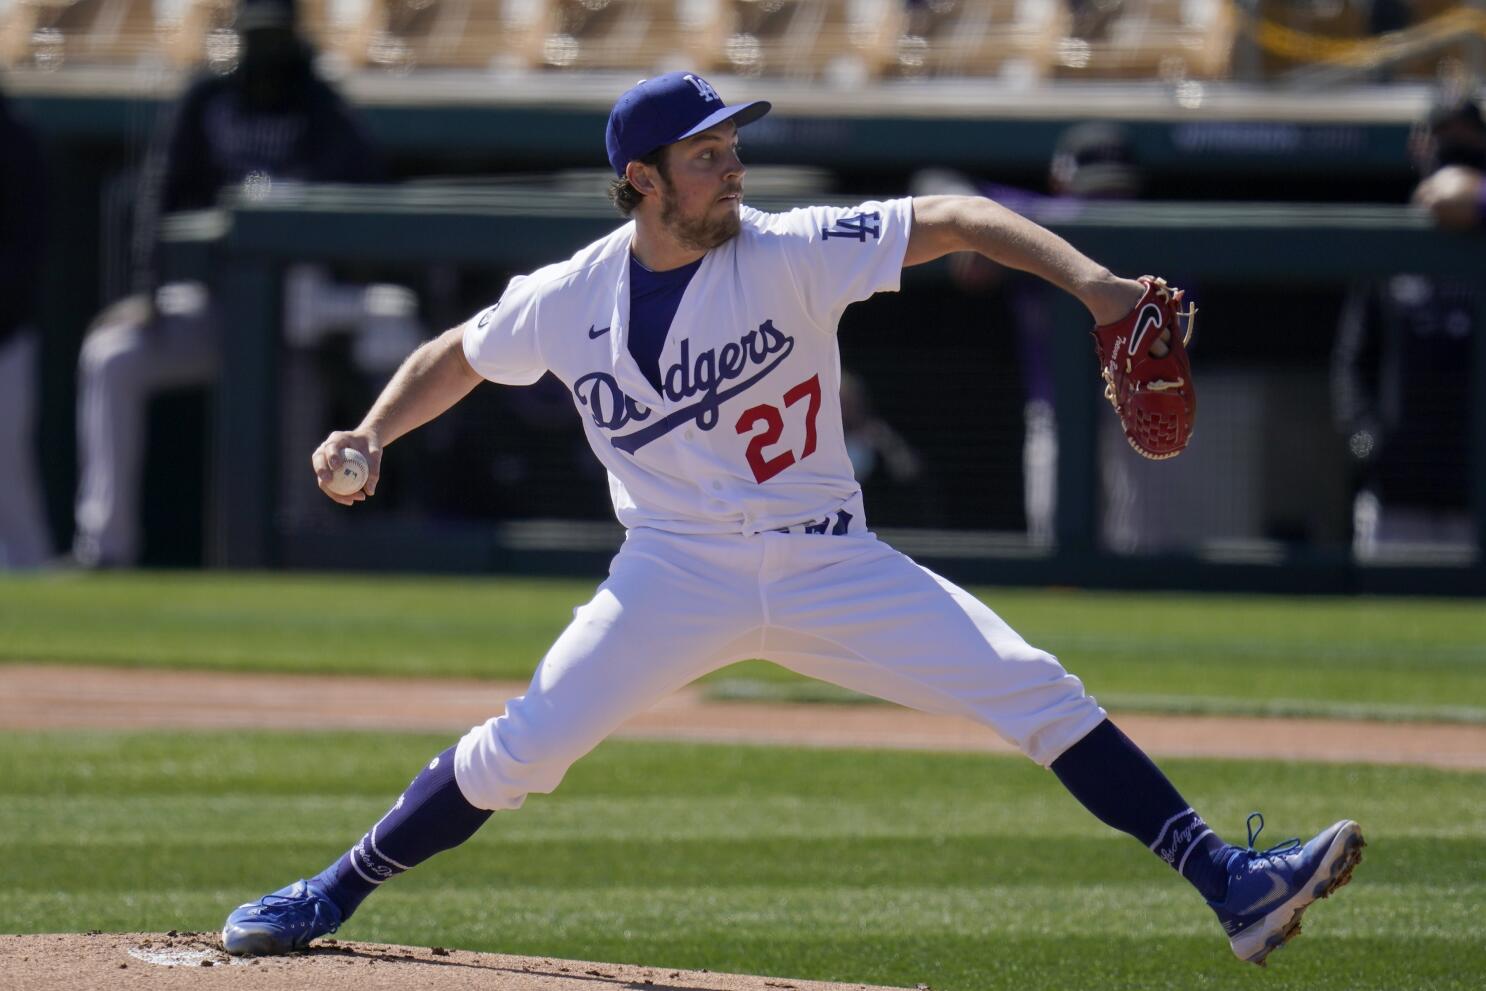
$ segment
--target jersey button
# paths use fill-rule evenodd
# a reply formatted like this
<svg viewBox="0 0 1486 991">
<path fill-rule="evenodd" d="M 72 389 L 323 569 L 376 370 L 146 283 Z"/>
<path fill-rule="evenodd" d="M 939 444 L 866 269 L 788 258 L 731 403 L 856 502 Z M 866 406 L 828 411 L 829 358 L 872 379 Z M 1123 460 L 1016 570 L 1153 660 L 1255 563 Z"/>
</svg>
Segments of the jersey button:
<svg viewBox="0 0 1486 991">
<path fill-rule="evenodd" d="M 684 438 L 687 440 L 693 440 L 695 435 L 693 430 L 687 429 L 684 433 Z"/>
<path fill-rule="evenodd" d="M 717 480 L 713 480 L 711 484 L 712 489 L 720 491 L 723 487 L 721 482 Z"/>
</svg>

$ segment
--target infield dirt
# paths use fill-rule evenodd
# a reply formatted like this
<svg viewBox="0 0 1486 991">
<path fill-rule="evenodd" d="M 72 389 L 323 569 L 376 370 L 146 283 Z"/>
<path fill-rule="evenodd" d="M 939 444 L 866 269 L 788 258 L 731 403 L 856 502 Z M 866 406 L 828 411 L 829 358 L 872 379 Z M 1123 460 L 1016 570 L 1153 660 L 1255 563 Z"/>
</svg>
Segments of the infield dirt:
<svg viewBox="0 0 1486 991">
<path fill-rule="evenodd" d="M 503 710 L 505 701 L 524 692 L 525 683 L 470 680 L 278 675 L 16 664 L 0 666 L 0 730 L 97 729 L 291 729 L 462 732 Z M 1412 765 L 1461 770 L 1486 770 L 1486 725 L 1188 716 L 1115 713 L 1121 728 L 1145 749 L 1158 757 L 1205 757 Z M 791 704 L 708 700 L 699 689 L 689 688 L 670 696 L 624 725 L 616 737 L 798 746 L 1013 752 L 994 732 L 967 719 L 930 715 L 890 705 Z"/>
<path fill-rule="evenodd" d="M 322 940 L 311 951 L 269 958 L 233 958 L 222 952 L 215 933 L 174 932 L 167 934 L 47 934 L 0 937 L 0 976 L 6 988 L 18 991 L 72 991 L 157 989 L 161 991 L 231 989 L 278 991 L 481 991 L 756 991 L 894 991 L 860 984 L 844 984 L 473 952 L 461 950 Z"/>
</svg>

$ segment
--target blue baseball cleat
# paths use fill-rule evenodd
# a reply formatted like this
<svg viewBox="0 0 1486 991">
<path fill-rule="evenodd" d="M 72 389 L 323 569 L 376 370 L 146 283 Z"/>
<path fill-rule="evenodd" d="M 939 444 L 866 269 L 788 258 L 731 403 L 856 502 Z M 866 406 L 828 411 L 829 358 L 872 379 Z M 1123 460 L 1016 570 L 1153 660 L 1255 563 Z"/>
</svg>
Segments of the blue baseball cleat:
<svg viewBox="0 0 1486 991">
<path fill-rule="evenodd" d="M 222 943 L 226 952 L 235 955 L 278 955 L 301 949 L 318 937 L 336 931 L 343 920 L 339 908 L 309 881 L 299 880 L 292 885 L 240 906 L 229 915 L 222 930 Z"/>
<path fill-rule="evenodd" d="M 1209 902 L 1228 936 L 1234 953 L 1241 959 L 1263 966 L 1269 954 L 1299 934 L 1302 913 L 1317 899 L 1326 897 L 1350 880 L 1365 844 L 1359 825 L 1350 819 L 1337 822 L 1303 845 L 1295 838 L 1263 851 L 1255 851 L 1254 843 L 1263 828 L 1263 816 L 1256 812 L 1248 816 L 1249 848 L 1233 848 L 1226 865 L 1229 876 L 1228 894 L 1222 902 Z"/>
</svg>

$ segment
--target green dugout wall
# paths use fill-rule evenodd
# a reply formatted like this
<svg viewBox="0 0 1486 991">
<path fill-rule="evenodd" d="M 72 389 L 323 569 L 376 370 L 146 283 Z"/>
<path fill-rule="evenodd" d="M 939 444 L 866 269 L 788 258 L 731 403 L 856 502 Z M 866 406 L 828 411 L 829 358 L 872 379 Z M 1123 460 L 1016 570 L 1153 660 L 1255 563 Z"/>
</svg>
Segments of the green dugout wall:
<svg viewBox="0 0 1486 991">
<path fill-rule="evenodd" d="M 343 567 L 559 570 L 600 568 L 608 550 L 544 550 L 509 540 L 498 527 L 366 522 L 351 534 L 289 530 L 275 521 L 277 409 L 276 362 L 281 269 L 291 260 L 316 259 L 390 264 L 434 260 L 523 270 L 562 256 L 613 227 L 613 215 L 590 194 L 515 188 L 365 189 L 322 187 L 280 191 L 209 214 L 178 218 L 171 229 L 176 264 L 211 274 L 232 323 L 214 429 L 218 454 L 209 535 L 210 563 L 230 567 Z M 1486 237 L 1437 232 L 1424 216 L 1402 207 L 1249 204 L 1224 206 L 1147 203 L 1094 205 L 1033 216 L 1091 255 L 1120 271 L 1177 271 L 1204 284 L 1346 281 L 1408 272 L 1477 279 L 1486 269 Z M 1097 542 L 1095 417 L 1103 412 L 1082 308 L 1069 297 L 1059 304 L 1054 364 L 1059 396 L 1059 499 L 1056 549 L 1044 553 L 937 557 L 931 548 L 917 554 L 962 580 L 1122 587 L 1238 589 L 1278 591 L 1476 594 L 1486 590 L 1486 554 L 1455 567 L 1360 567 L 1344 555 L 1297 547 L 1258 563 L 1188 555 L 1132 557 L 1102 553 Z M 1486 405 L 1479 388 L 1461 425 L 1472 441 L 1473 501 L 1479 542 L 1486 532 Z M 1486 372 L 1486 343 L 1478 338 L 1473 368 L 1460 370 L 1478 384 Z M 931 280 L 942 276 L 929 266 L 912 277 Z"/>
</svg>

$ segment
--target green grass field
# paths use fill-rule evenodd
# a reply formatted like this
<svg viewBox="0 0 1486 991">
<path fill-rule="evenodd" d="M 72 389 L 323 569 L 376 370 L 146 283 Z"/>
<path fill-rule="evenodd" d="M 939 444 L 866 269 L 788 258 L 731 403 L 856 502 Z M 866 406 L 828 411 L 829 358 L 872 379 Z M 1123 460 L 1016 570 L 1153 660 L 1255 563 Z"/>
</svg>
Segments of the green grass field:
<svg viewBox="0 0 1486 991">
<path fill-rule="evenodd" d="M 1264 808 L 1276 843 L 1291 831 L 1313 831 L 1343 813 L 1363 821 L 1371 842 L 1353 883 L 1311 911 L 1305 934 L 1262 971 L 1232 958 L 1215 920 L 1190 889 L 1137 844 L 1090 819 L 1047 773 L 1021 759 L 886 752 L 848 752 L 610 742 L 575 766 L 562 790 L 494 819 L 473 841 L 392 883 L 341 931 L 348 938 L 791 976 L 949 989 L 1194 988 L 1477 990 L 1486 962 L 1480 920 L 1486 907 L 1486 776 L 1404 769 L 1173 761 L 1172 778 L 1228 834 L 1239 834 L 1250 807 Z M 3 931 L 215 929 L 232 905 L 322 867 L 374 821 L 419 765 L 448 741 L 421 736 L 93 734 L 0 737 L 0 861 L 6 866 L 0 908 Z"/>
<path fill-rule="evenodd" d="M 1486 773 L 1246 762 L 1164 762 L 1175 783 L 1229 839 L 1242 840 L 1245 814 L 1259 807 L 1270 821 L 1265 846 L 1347 815 L 1362 822 L 1371 843 L 1353 884 L 1309 914 L 1304 936 L 1263 970 L 1237 962 L 1201 899 L 1138 844 L 1096 823 L 1043 771 L 1021 759 L 965 755 L 608 742 L 575 766 L 561 790 L 493 820 L 475 840 L 392 883 L 341 932 L 349 938 L 967 991 L 1058 989 L 1478 989 L 1486 969 Z M 231 906 L 321 868 L 375 820 L 425 759 L 451 741 L 410 734 L 0 733 L 0 932 L 215 929 Z M 206 669 L 525 677 L 593 582 L 192 574 L 0 577 L 0 661 L 158 665 Z M 1140 708 L 1486 720 L 1486 611 L 1476 602 L 1148 596 L 995 589 L 981 595 L 1031 641 L 1053 648 L 1102 700 Z M 727 686 L 808 694 L 817 690 L 760 663 L 724 671 Z M 333 646 L 354 634 L 365 652 L 338 658 Z"/>
<path fill-rule="evenodd" d="M 221 574 L 192 572 L 67 575 L 51 578 L 0 578 L 0 661 L 80 662 L 221 669 L 526 678 L 578 604 L 591 597 L 594 581 Z M 1310 599 L 981 589 L 978 594 L 1031 642 L 1055 652 L 1103 702 L 1125 711 L 1210 711 L 1486 722 L 1486 608 L 1471 600 Z M 748 664 L 717 675 L 733 691 L 742 678 L 759 691 L 822 694 L 772 665 Z M 356 654 L 339 652 L 351 638 L 363 648 Z"/>
</svg>

